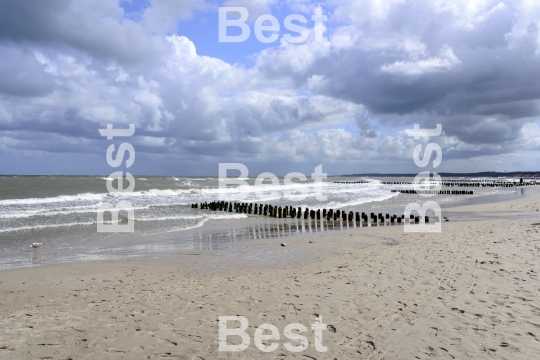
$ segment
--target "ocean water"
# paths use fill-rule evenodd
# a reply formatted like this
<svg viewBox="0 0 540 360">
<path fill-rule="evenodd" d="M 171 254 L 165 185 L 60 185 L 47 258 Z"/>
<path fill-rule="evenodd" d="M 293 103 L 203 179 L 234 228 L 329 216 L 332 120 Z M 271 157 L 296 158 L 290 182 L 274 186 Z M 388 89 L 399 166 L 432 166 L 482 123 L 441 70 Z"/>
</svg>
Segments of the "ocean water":
<svg viewBox="0 0 540 360">
<path fill-rule="evenodd" d="M 233 219 L 240 220 L 254 215 L 210 211 L 191 208 L 191 204 L 218 200 L 260 203 L 316 209 L 330 208 L 351 211 L 373 212 L 384 209 L 400 209 L 410 202 L 427 201 L 417 195 L 392 192 L 397 189 L 413 189 L 412 185 L 386 185 L 381 182 L 411 182 L 414 178 L 394 178 L 330 177 L 320 185 L 310 181 L 285 185 L 280 177 L 280 186 L 265 182 L 260 186 L 253 186 L 255 178 L 246 179 L 248 186 L 232 187 L 220 190 L 218 177 L 136 177 L 135 191 L 130 193 L 107 193 L 105 176 L 0 176 L 0 269 L 28 263 L 29 243 L 42 242 L 47 244 L 38 250 L 50 258 L 68 251 L 76 252 L 90 242 L 104 242 L 134 234 L 97 233 L 97 209 L 101 204 L 128 201 L 133 207 L 135 215 L 135 235 L 142 235 L 166 233 L 205 227 L 209 221 L 225 223 Z M 472 188 L 451 188 L 455 190 L 473 190 L 475 195 L 437 195 L 428 199 L 444 204 L 463 199 L 517 193 L 517 188 L 476 187 Z M 364 181 L 368 183 L 343 184 L 338 181 Z M 316 193 L 326 196 L 326 200 L 316 197 Z M 517 179 L 501 179 L 513 181 Z"/>
</svg>

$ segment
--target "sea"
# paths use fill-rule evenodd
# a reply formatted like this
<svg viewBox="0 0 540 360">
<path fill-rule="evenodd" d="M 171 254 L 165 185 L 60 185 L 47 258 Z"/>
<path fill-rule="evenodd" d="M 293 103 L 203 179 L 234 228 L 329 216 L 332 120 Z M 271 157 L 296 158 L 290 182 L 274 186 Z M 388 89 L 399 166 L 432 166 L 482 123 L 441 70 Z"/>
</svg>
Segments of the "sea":
<svg viewBox="0 0 540 360">
<path fill-rule="evenodd" d="M 271 231 L 278 220 L 254 215 L 192 208 L 191 204 L 216 201 L 247 202 L 315 209 L 328 209 L 365 212 L 392 211 L 398 214 L 411 202 L 427 201 L 417 195 L 398 193 L 391 190 L 412 190 L 413 177 L 329 177 L 320 184 L 310 180 L 285 184 L 283 177 L 278 179 L 279 184 L 266 181 L 254 187 L 255 178 L 244 179 L 247 185 L 225 187 L 218 177 L 183 177 L 135 176 L 135 191 L 123 193 L 109 193 L 106 186 L 108 178 L 104 176 L 0 176 L 0 269 L 47 264 L 68 261 L 85 261 L 142 258 L 157 258 L 195 249 L 220 249 L 219 243 L 226 243 L 237 234 L 244 234 L 248 241 L 250 232 L 242 228 L 243 224 L 264 221 L 263 231 Z M 129 202 L 134 207 L 134 233 L 102 233 L 97 231 L 97 209 L 105 203 L 115 204 L 121 201 Z M 523 195 L 523 190 L 512 187 L 476 187 L 472 188 L 452 188 L 452 190 L 472 190 L 474 195 L 436 195 L 428 199 L 438 202 L 443 207 L 457 204 L 514 198 Z M 200 242 L 201 233 L 211 234 L 214 230 L 219 236 L 208 236 L 206 241 Z M 39 249 L 29 248 L 33 242 L 44 243 Z M 458 180 L 495 180 L 482 178 L 454 178 Z M 512 178 L 500 178 L 499 181 L 520 181 Z M 408 184 L 385 184 L 385 182 L 400 182 Z"/>
</svg>

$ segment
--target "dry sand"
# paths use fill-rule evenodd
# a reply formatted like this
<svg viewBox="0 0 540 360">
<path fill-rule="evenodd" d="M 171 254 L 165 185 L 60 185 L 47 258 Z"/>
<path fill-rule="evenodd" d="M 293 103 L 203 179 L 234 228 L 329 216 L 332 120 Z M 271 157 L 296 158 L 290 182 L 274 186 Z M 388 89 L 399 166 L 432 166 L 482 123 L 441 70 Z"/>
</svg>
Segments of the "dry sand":
<svg viewBox="0 0 540 360">
<path fill-rule="evenodd" d="M 198 258 L 200 273 L 188 272 L 184 263 L 125 262 L 66 264 L 0 272 L 0 359 L 207 359 L 230 358 L 259 359 L 425 359 L 429 358 L 482 359 L 540 359 L 540 281 L 540 238 L 534 218 L 540 223 L 540 193 L 518 201 L 473 206 L 444 212 L 452 219 L 452 213 L 488 213 L 494 220 L 446 222 L 441 234 L 404 234 L 401 227 L 344 230 L 264 242 L 258 245 L 276 248 L 282 240 L 289 244 L 282 251 L 298 250 L 320 253 L 318 260 L 273 268 L 257 268 L 256 264 L 232 264 L 226 273 L 204 272 L 204 256 Z M 249 318 L 251 343 L 246 351 L 234 353 L 218 352 L 218 316 L 240 315 Z M 273 323 L 280 331 L 282 339 L 277 350 L 266 354 L 258 350 L 253 343 L 254 329 L 262 323 Z M 292 354 L 283 347 L 283 328 L 290 323 L 301 323 L 307 327 L 308 350 Z M 323 333 L 323 345 L 329 349 L 325 354 L 315 350 L 311 325 L 318 315 L 328 327 Z"/>
</svg>

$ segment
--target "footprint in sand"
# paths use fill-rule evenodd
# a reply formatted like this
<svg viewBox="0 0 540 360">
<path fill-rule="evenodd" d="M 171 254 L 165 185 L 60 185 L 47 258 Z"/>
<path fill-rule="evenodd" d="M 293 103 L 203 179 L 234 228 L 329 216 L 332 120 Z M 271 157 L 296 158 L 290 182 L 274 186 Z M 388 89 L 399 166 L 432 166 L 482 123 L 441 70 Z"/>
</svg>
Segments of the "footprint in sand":
<svg viewBox="0 0 540 360">
<path fill-rule="evenodd" d="M 438 331 L 438 329 L 434 327 L 430 327 L 428 330 L 428 332 L 431 336 L 436 337 L 438 334 L 439 329 Z"/>
</svg>

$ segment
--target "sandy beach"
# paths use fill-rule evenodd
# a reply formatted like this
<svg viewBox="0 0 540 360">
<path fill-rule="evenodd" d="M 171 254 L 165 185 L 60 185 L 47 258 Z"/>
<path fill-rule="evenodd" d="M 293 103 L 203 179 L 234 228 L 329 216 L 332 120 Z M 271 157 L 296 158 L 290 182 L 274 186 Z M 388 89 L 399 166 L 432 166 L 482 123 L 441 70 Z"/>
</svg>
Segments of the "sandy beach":
<svg viewBox="0 0 540 360">
<path fill-rule="evenodd" d="M 254 245 L 312 254 L 316 259 L 272 267 L 258 267 L 256 262 L 229 263 L 225 272 L 205 271 L 205 254 L 167 262 L 97 262 L 66 264 L 4 271 L 0 272 L 0 359 L 284 359 L 425 359 L 432 358 L 465 359 L 535 359 L 540 351 L 540 320 L 539 283 L 540 225 L 540 193 L 516 201 L 476 205 L 444 210 L 451 221 L 443 223 L 441 234 L 403 233 L 403 227 L 361 228 L 262 241 Z M 218 316 L 245 316 L 248 320 L 251 343 L 244 352 L 218 352 Z M 276 351 L 263 353 L 253 343 L 254 330 L 263 323 L 275 324 L 281 334 Z M 291 352 L 285 346 L 284 328 L 291 323 L 304 324 L 309 345 L 305 351 Z M 328 351 L 317 351 L 311 326 L 319 316 L 326 325 L 321 341 Z M 240 338 L 231 337 L 229 342 L 238 344 Z"/>
</svg>

